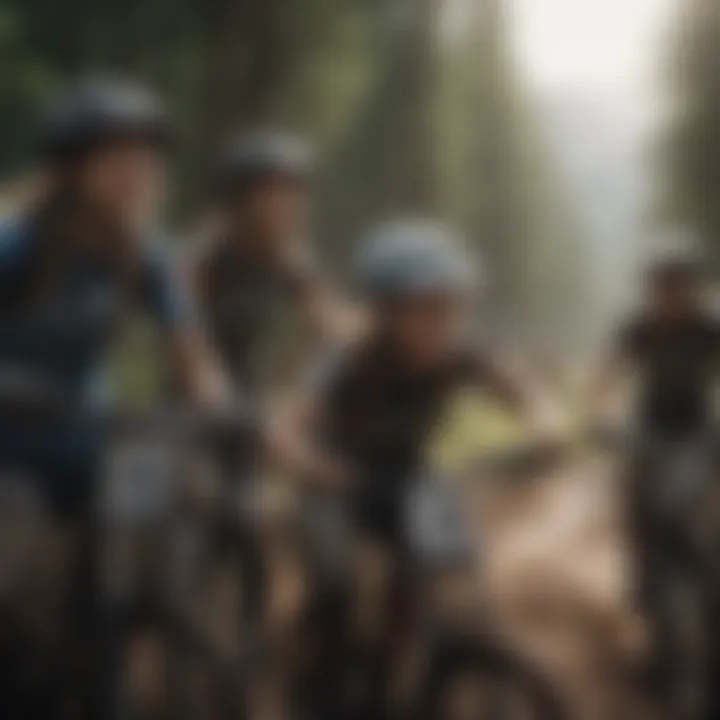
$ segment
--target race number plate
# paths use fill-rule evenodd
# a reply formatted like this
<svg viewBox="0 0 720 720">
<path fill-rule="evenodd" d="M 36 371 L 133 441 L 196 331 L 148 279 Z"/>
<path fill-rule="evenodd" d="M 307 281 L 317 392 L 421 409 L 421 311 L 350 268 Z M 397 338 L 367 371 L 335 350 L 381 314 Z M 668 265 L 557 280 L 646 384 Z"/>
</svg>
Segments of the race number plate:
<svg viewBox="0 0 720 720">
<path fill-rule="evenodd" d="M 166 439 L 138 438 L 120 440 L 110 450 L 107 455 L 101 495 L 101 511 L 107 520 L 131 524 L 142 524 L 154 522 L 164 517 L 172 510 L 174 497 L 176 464 L 172 444 Z"/>
<path fill-rule="evenodd" d="M 406 510 L 406 520 L 411 551 L 416 555 L 421 564 L 439 567 L 472 561 L 474 554 L 473 537 L 459 496 L 449 487 L 440 482 L 428 480 L 417 484 L 410 493 Z"/>
</svg>

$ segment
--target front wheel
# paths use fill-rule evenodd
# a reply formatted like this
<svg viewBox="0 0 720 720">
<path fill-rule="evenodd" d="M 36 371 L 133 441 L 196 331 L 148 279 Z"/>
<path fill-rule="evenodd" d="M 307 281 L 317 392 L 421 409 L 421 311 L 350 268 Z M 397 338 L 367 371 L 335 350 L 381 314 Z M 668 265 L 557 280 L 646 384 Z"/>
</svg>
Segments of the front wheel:
<svg viewBox="0 0 720 720">
<path fill-rule="evenodd" d="M 426 720 L 494 720 L 501 718 L 508 720 L 562 720 L 567 715 L 557 695 L 543 678 L 512 651 L 490 640 L 465 637 L 438 643 L 431 654 L 418 711 L 414 716 Z"/>
</svg>

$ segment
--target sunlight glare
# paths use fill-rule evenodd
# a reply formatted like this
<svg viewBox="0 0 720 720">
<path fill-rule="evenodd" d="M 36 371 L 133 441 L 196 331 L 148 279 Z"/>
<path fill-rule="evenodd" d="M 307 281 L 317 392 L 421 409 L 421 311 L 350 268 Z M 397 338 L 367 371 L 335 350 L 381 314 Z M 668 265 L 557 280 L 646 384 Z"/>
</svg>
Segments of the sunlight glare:
<svg viewBox="0 0 720 720">
<path fill-rule="evenodd" d="M 511 0 L 519 57 L 531 82 L 547 89 L 574 89 L 592 92 L 629 91 L 648 82 L 656 61 L 655 44 L 671 0 Z"/>
</svg>

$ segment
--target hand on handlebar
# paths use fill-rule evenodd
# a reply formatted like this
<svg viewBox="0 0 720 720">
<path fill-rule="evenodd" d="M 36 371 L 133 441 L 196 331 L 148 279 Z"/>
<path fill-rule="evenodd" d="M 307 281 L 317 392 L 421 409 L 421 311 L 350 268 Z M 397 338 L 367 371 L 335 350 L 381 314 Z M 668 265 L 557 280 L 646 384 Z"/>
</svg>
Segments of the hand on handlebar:
<svg viewBox="0 0 720 720">
<path fill-rule="evenodd" d="M 321 456 L 316 459 L 313 475 L 313 483 L 321 489 L 341 493 L 350 489 L 354 482 L 354 475 L 350 467 L 345 463 L 329 456 Z"/>
</svg>

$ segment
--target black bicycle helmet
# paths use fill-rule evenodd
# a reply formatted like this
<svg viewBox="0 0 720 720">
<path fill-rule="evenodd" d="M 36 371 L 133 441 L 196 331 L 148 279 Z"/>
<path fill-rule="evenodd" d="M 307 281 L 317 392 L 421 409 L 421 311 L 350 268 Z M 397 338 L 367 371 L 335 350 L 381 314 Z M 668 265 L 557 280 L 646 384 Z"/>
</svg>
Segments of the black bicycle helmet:
<svg viewBox="0 0 720 720">
<path fill-rule="evenodd" d="M 38 149 L 41 156 L 47 159 L 60 159 L 79 155 L 115 138 L 136 136 L 163 150 L 169 145 L 172 135 L 169 116 L 164 103 L 146 87 L 126 80 L 103 78 L 92 78 L 82 80 L 62 93 L 51 104 L 40 124 L 38 142 Z"/>
<path fill-rule="evenodd" d="M 261 130 L 245 134 L 233 141 L 220 159 L 217 172 L 217 189 L 221 194 L 244 189 L 253 186 L 269 177 L 284 177 L 302 184 L 310 181 L 314 168 L 314 160 L 312 151 L 308 144 L 301 138 L 285 132 L 273 130 Z"/>
<path fill-rule="evenodd" d="M 357 265 L 358 283 L 363 294 L 372 299 L 388 299 L 435 292 L 455 293 L 469 291 L 478 283 L 477 265 L 464 250 L 461 240 L 449 229 L 436 221 L 408 219 L 392 222 L 384 225 L 373 232 L 361 253 Z"/>
</svg>

